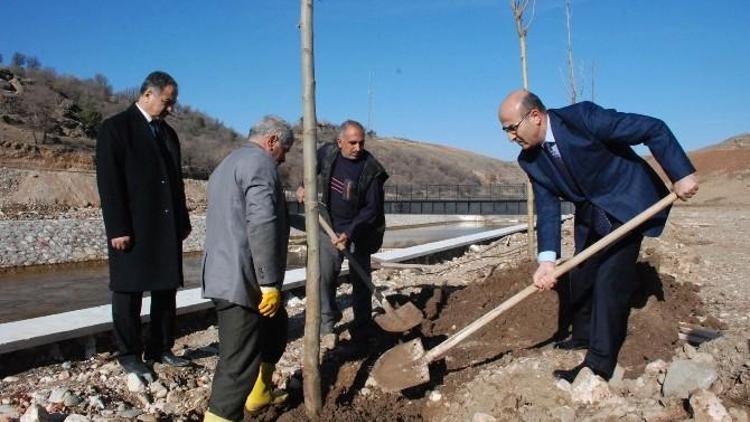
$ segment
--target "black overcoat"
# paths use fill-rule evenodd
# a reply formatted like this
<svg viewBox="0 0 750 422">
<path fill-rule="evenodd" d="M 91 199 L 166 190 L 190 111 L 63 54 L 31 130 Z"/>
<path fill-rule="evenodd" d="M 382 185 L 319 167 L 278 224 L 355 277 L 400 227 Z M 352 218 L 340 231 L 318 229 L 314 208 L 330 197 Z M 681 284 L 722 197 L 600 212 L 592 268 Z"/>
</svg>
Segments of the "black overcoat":
<svg viewBox="0 0 750 422">
<path fill-rule="evenodd" d="M 132 105 L 126 110 L 104 121 L 98 135 L 96 147 L 96 160 L 97 182 L 109 249 L 110 289 L 114 291 L 131 292 L 172 289 L 183 286 L 182 264 L 182 240 L 191 232 L 182 178 L 179 140 L 175 131 L 163 121 L 158 137 L 154 135 L 145 117 L 136 106 Z M 117 251 L 111 248 L 111 238 L 131 235 L 132 245 L 127 251 Z"/>
</svg>

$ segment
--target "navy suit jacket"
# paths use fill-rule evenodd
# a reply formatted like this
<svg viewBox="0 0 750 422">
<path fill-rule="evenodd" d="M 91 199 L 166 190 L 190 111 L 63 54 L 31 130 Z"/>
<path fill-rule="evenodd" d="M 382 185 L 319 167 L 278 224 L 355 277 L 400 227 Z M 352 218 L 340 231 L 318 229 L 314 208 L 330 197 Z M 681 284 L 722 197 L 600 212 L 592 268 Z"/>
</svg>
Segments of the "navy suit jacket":
<svg viewBox="0 0 750 422">
<path fill-rule="evenodd" d="M 695 171 L 686 154 L 664 122 L 652 117 L 606 109 L 590 102 L 582 102 L 564 108 L 548 110 L 549 122 L 561 156 L 576 186 L 568 186 L 552 160 L 539 146 L 519 153 L 518 162 L 531 179 L 538 216 L 537 225 L 538 251 L 553 250 L 560 256 L 560 198 L 573 202 L 576 206 L 575 232 L 576 250 L 582 248 L 590 223 L 589 218 L 590 212 L 583 212 L 591 203 L 619 222 L 626 222 L 665 196 L 669 192 L 657 174 L 630 146 L 640 144 L 645 144 L 673 183 Z M 647 236 L 658 236 L 663 230 L 670 209 L 665 209 L 640 226 L 640 232 Z"/>
</svg>

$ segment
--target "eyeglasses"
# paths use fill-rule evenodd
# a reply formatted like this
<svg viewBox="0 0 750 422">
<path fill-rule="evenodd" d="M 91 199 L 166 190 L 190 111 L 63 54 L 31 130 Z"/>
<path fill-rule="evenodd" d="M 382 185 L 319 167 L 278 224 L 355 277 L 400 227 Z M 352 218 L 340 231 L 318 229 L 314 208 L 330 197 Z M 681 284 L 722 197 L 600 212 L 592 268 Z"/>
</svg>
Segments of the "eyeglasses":
<svg viewBox="0 0 750 422">
<path fill-rule="evenodd" d="M 517 130 L 534 109 L 530 109 L 517 123 L 502 127 L 502 130 L 507 133 L 512 132 L 516 132 Z"/>
</svg>

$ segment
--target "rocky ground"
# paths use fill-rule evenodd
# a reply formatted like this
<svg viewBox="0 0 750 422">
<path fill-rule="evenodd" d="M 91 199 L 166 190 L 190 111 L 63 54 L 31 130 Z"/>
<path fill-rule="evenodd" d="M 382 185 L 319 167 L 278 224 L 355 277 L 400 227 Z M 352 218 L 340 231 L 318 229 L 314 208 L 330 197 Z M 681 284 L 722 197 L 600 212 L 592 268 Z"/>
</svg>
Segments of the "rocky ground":
<svg viewBox="0 0 750 422">
<path fill-rule="evenodd" d="M 399 393 L 382 393 L 368 373 L 378 356 L 400 341 L 421 337 L 427 350 L 527 284 L 532 266 L 524 259 L 525 235 L 514 235 L 485 246 L 474 247 L 464 255 L 421 270 L 381 269 L 374 273 L 375 280 L 396 300 L 410 300 L 426 311 L 426 322 L 405 336 L 374 335 L 367 344 L 349 342 L 345 323 L 341 325 L 341 347 L 323 356 L 321 370 L 325 397 L 322 420 L 623 420 L 747 420 L 750 409 L 750 312 L 747 306 L 750 288 L 744 277 L 750 257 L 750 225 L 742 204 L 698 204 L 676 207 L 663 237 L 644 242 L 640 278 L 646 288 L 633 304 L 628 338 L 620 357 L 622 374 L 608 383 L 584 371 L 572 385 L 554 380 L 550 372 L 578 364 L 582 354 L 551 349 L 549 339 L 557 332 L 557 299 L 554 293 L 537 293 L 452 350 L 444 360 L 431 364 L 431 383 Z M 177 344 L 177 352 L 193 359 L 194 366 L 185 370 L 155 365 L 159 380 L 149 386 L 124 376 L 110 352 L 101 352 L 87 359 L 67 359 L 6 374 L 0 385 L 0 420 L 42 420 L 46 413 L 53 420 L 199 420 L 206 407 L 217 351 L 217 331 L 210 318 L 197 329 L 185 329 Z M 291 315 L 290 342 L 274 376 L 278 384 L 292 392 L 288 405 L 253 416 L 260 420 L 299 420 L 305 417 L 301 394 L 301 360 L 304 299 L 290 295 L 286 303 Z M 690 337 L 703 344 L 693 346 L 678 338 L 682 323 L 720 333 L 721 337 L 707 342 L 705 337 Z M 565 250 L 571 254 L 570 223 L 565 225 Z M 350 287 L 344 283 L 338 295 L 346 304 Z M 347 308 L 345 322 L 352 316 Z"/>
</svg>

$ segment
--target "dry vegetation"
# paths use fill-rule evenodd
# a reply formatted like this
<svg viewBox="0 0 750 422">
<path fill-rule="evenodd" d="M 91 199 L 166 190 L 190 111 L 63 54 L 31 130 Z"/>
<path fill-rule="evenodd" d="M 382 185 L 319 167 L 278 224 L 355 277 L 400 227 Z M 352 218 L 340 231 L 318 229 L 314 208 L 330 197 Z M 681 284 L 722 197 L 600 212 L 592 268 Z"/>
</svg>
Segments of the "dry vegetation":
<svg viewBox="0 0 750 422">
<path fill-rule="evenodd" d="M 137 87 L 114 93 L 105 76 L 97 75 L 90 79 L 83 79 L 57 74 L 53 69 L 42 69 L 37 60 L 32 67 L 27 63 L 0 69 L 0 164 L 25 168 L 93 170 L 93 148 L 98 127 L 103 119 L 124 109 L 138 97 Z M 521 170 L 513 163 L 506 163 L 476 154 L 451 148 L 394 138 L 380 138 L 370 132 L 367 147 L 383 162 L 391 176 L 390 183 L 409 184 L 447 184 L 480 185 L 495 183 L 517 183 L 522 180 Z M 240 134 L 225 126 L 222 122 L 186 105 L 179 105 L 177 111 L 167 119 L 180 135 L 183 152 L 183 166 L 186 177 L 204 179 L 227 154 L 245 141 L 246 134 Z M 295 186 L 301 181 L 301 141 L 288 157 L 288 164 L 281 169 L 286 185 Z M 318 137 L 320 142 L 331 142 L 335 140 L 337 126 L 324 122 L 319 124 Z M 301 140 L 301 123 L 295 122 L 295 136 Z"/>
</svg>

